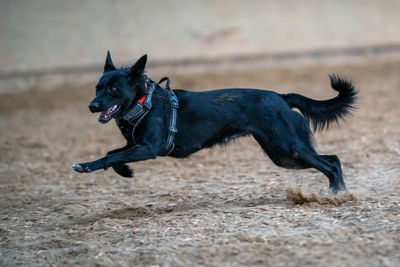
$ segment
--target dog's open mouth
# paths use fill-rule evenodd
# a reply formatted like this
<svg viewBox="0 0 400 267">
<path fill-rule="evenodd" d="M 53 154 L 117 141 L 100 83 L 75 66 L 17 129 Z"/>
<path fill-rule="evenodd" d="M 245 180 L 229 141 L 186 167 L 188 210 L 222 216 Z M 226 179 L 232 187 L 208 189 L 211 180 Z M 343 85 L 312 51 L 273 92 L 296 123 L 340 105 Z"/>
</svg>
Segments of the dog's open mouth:
<svg viewBox="0 0 400 267">
<path fill-rule="evenodd" d="M 106 110 L 101 112 L 100 113 L 98 116 L 98 121 L 102 123 L 106 123 L 107 122 L 111 119 L 112 119 L 114 114 L 120 109 L 120 105 L 114 105 L 112 106 Z"/>
</svg>

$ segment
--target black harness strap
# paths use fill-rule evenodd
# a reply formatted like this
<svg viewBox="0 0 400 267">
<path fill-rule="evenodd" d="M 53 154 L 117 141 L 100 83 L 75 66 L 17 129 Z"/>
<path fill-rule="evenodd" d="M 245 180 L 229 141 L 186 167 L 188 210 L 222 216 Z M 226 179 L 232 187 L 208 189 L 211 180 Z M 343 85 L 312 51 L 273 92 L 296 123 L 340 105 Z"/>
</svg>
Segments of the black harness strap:
<svg viewBox="0 0 400 267">
<path fill-rule="evenodd" d="M 171 90 L 170 87 L 170 81 L 169 77 L 164 77 L 160 79 L 158 83 L 159 84 L 164 83 L 162 82 L 166 81 L 166 86 L 165 88 L 169 90 Z"/>
<path fill-rule="evenodd" d="M 159 152 L 160 157 L 161 156 L 167 156 L 174 150 L 175 146 L 174 142 L 174 138 L 178 131 L 176 127 L 177 115 L 177 109 L 179 108 L 179 104 L 178 99 L 174 92 L 170 89 L 170 79 L 167 77 L 163 77 L 159 82 L 159 84 L 165 81 L 166 81 L 166 89 L 168 90 L 170 103 L 171 107 L 171 115 L 170 122 L 168 130 L 168 135 L 167 140 L 164 144 Z"/>
<path fill-rule="evenodd" d="M 134 134 L 136 129 L 149 112 L 152 106 L 152 99 L 153 93 L 156 87 L 156 83 L 147 77 L 145 82 L 146 86 L 146 89 L 148 84 L 147 94 L 145 99 L 143 103 L 137 102 L 127 113 L 122 116 L 122 119 L 126 121 L 133 126 L 132 132 L 130 133 L 129 133 L 132 137 L 133 142 L 136 143 Z"/>
<path fill-rule="evenodd" d="M 174 143 L 174 137 L 178 131 L 176 127 L 177 115 L 177 109 L 179 108 L 179 104 L 178 99 L 175 94 L 170 88 L 170 80 L 168 77 L 164 77 L 160 80 L 158 84 L 149 78 L 147 76 L 145 81 L 146 87 L 148 86 L 147 94 L 143 102 L 143 103 L 138 102 L 121 118 L 131 124 L 133 128 L 131 132 L 127 132 L 125 128 L 117 122 L 118 127 L 119 127 L 124 135 L 131 135 L 134 143 L 136 143 L 134 135 L 136 129 L 149 112 L 152 106 L 152 101 L 153 93 L 155 89 L 162 82 L 166 81 L 166 89 L 168 90 L 170 106 L 171 106 L 171 116 L 168 131 L 168 135 L 166 141 L 161 148 L 158 154 L 160 156 L 168 156 L 173 150 L 175 146 Z"/>
</svg>

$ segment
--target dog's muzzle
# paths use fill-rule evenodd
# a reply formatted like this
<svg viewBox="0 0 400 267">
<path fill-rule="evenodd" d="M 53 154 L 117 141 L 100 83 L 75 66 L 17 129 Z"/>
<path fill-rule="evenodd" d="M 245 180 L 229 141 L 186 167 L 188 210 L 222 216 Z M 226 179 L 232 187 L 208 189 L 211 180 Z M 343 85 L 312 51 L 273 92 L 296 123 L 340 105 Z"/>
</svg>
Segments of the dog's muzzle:
<svg viewBox="0 0 400 267">
<path fill-rule="evenodd" d="M 92 101 L 89 105 L 89 107 L 88 105 L 89 110 L 93 113 L 101 111 L 99 110 L 100 106 L 99 102 Z"/>
</svg>

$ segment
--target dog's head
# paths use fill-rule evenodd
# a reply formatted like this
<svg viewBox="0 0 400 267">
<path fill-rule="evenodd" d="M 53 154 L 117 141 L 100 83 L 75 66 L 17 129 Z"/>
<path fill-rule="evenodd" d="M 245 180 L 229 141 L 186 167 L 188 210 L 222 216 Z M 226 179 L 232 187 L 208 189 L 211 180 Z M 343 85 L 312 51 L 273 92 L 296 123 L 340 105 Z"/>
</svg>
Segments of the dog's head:
<svg viewBox="0 0 400 267">
<path fill-rule="evenodd" d="M 109 51 L 107 55 L 104 68 L 104 72 L 97 85 L 96 86 L 96 96 L 89 105 L 90 112 L 99 112 L 98 121 L 102 123 L 106 123 L 112 119 L 123 115 L 127 112 L 137 98 L 143 96 L 145 92 L 145 88 L 144 71 L 147 59 L 147 55 L 142 56 L 131 68 L 123 68 L 117 69 L 113 64 Z"/>
</svg>

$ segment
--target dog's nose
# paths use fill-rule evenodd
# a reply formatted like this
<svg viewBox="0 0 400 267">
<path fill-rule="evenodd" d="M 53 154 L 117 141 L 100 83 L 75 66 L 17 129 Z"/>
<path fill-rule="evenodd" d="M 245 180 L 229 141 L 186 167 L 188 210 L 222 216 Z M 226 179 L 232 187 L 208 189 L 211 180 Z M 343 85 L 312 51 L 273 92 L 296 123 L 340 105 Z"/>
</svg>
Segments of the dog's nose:
<svg viewBox="0 0 400 267">
<path fill-rule="evenodd" d="M 91 112 L 98 112 L 99 110 L 100 105 L 99 102 L 92 101 L 89 105 L 90 106 L 88 106 Z"/>
</svg>

